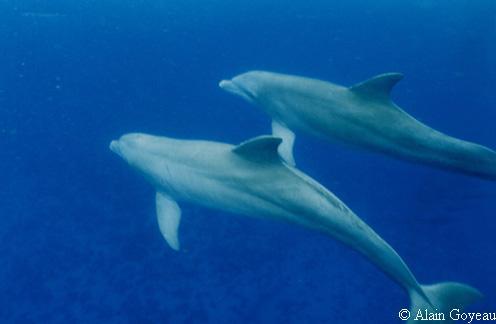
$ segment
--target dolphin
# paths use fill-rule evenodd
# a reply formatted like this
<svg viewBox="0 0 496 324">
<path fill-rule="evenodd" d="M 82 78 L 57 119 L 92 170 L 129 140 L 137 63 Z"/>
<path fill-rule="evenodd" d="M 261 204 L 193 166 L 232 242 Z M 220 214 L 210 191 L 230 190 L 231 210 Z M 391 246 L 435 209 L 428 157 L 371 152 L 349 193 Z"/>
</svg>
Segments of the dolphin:
<svg viewBox="0 0 496 324">
<path fill-rule="evenodd" d="M 337 197 L 312 178 L 284 162 L 277 150 L 283 139 L 271 136 L 260 136 L 246 141 L 236 146 L 223 143 L 193 140 L 182 140 L 136 133 L 125 135 L 111 142 L 110 149 L 141 173 L 156 188 L 156 212 L 161 233 L 172 249 L 179 250 L 178 228 L 180 224 L 181 210 L 177 202 L 188 202 L 232 213 L 284 221 L 297 224 L 332 237 L 358 251 L 406 290 L 411 298 L 412 312 L 418 309 L 449 310 L 455 307 L 462 308 L 483 296 L 479 291 L 465 284 L 450 282 L 439 283 L 432 285 L 420 285 L 398 253 Z"/>
<path fill-rule="evenodd" d="M 444 134 L 418 121 L 391 101 L 390 94 L 392 88 L 404 77 L 400 73 L 388 73 L 379 75 L 350 87 L 346 87 L 315 79 L 262 71 L 251 71 L 239 75 L 230 80 L 223 80 L 218 84 L 222 89 L 239 96 L 261 108 L 272 117 L 272 135 L 283 138 L 283 143 L 280 148 L 280 153 L 288 163 L 294 164 L 294 159 L 292 154 L 295 137 L 293 130 L 300 130 L 327 139 L 331 139 L 403 159 L 496 181 L 496 152 L 484 146 L 454 138 Z"/>
</svg>

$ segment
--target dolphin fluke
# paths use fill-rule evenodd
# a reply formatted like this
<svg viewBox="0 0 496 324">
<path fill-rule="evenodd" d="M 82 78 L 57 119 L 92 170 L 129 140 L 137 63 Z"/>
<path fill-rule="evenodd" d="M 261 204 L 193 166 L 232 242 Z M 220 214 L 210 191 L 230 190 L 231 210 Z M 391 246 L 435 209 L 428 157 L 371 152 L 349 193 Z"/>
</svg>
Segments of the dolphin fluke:
<svg viewBox="0 0 496 324">
<path fill-rule="evenodd" d="M 449 313 L 453 310 L 457 310 L 461 313 L 465 307 L 482 298 L 484 296 L 477 289 L 465 284 L 454 282 L 445 282 L 431 285 L 424 285 L 420 286 L 425 296 L 421 296 L 417 291 L 413 291 L 410 293 L 411 303 L 409 324 L 412 324 L 430 313 L 443 313 L 449 321 Z"/>
</svg>

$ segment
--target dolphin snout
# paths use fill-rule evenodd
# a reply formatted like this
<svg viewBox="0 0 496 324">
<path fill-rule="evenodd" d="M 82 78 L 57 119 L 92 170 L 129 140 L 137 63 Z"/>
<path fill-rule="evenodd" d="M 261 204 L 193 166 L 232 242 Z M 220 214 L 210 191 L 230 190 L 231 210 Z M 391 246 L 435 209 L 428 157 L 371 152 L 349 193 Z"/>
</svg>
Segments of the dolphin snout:
<svg viewBox="0 0 496 324">
<path fill-rule="evenodd" d="M 113 152 L 119 154 L 119 141 L 117 140 L 112 140 L 109 146 L 109 149 Z"/>
<path fill-rule="evenodd" d="M 112 140 L 109 146 L 110 150 L 115 151 L 116 148 L 117 150 L 118 142 L 119 141 L 114 140 Z"/>
<path fill-rule="evenodd" d="M 134 133 L 129 133 L 131 134 L 126 134 L 122 136 L 117 140 L 112 140 L 109 146 L 109 149 L 113 152 L 119 155 L 122 155 L 122 150 L 127 147 L 134 146 L 135 144 L 139 144 L 145 137 L 145 135 L 144 134 Z"/>
<path fill-rule="evenodd" d="M 219 83 L 219 87 L 223 89 L 224 90 L 231 92 L 236 89 L 240 89 L 230 80 L 221 80 Z"/>
<path fill-rule="evenodd" d="M 123 150 L 127 150 L 129 148 L 134 148 L 141 147 L 148 143 L 153 142 L 154 136 L 152 136 L 140 133 L 130 133 L 121 136 L 118 140 L 112 140 L 108 148 L 119 155 Z"/>
<path fill-rule="evenodd" d="M 254 95 L 245 87 L 240 85 L 238 80 L 238 82 L 237 83 L 234 79 L 232 80 L 223 80 L 219 82 L 219 87 L 224 90 L 232 94 L 237 95 L 241 97 L 250 102 L 254 101 Z"/>
</svg>

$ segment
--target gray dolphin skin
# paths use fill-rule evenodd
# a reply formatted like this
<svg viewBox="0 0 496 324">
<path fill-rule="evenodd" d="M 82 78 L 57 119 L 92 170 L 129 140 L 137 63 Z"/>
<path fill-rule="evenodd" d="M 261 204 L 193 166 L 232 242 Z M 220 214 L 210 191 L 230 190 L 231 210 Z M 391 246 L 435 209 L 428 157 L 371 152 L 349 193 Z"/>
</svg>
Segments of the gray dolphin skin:
<svg viewBox="0 0 496 324">
<path fill-rule="evenodd" d="M 331 139 L 403 159 L 496 181 L 496 152 L 484 146 L 451 137 L 429 127 L 415 119 L 392 102 L 390 98 L 390 92 L 394 86 L 403 76 L 398 73 L 382 74 L 350 87 L 346 87 L 314 79 L 262 71 L 251 71 L 235 77 L 231 80 L 223 80 L 218 84 L 222 89 L 239 96 L 262 109 L 272 117 L 272 135 L 282 137 L 284 141 L 279 151 L 289 164 L 294 163 L 292 152 L 294 137 L 292 130 L 301 131 L 327 139 Z"/>
<path fill-rule="evenodd" d="M 428 309 L 438 311 L 462 308 L 483 296 L 476 289 L 461 283 L 447 282 L 430 285 L 420 285 L 396 251 L 333 194 L 313 179 L 284 162 L 277 151 L 282 139 L 270 136 L 259 136 L 235 146 L 218 142 L 183 140 L 140 134 L 128 134 L 110 143 L 110 149 L 122 158 L 146 178 L 156 188 L 156 208 L 159 227 L 164 238 L 173 250 L 179 250 L 178 230 L 182 211 L 177 202 L 186 202 L 233 213 L 279 220 L 297 224 L 332 237 L 358 251 L 407 291 L 411 299 L 412 311 Z"/>
</svg>

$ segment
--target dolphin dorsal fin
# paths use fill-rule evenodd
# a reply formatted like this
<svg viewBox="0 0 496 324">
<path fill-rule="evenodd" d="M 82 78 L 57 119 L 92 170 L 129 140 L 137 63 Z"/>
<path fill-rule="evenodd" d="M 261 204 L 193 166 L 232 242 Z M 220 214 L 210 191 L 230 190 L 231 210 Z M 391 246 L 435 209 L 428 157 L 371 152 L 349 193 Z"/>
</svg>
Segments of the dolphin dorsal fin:
<svg viewBox="0 0 496 324">
<path fill-rule="evenodd" d="M 349 88 L 349 90 L 360 96 L 364 96 L 370 99 L 391 102 L 390 94 L 393 87 L 403 78 L 403 74 L 399 73 L 385 73 L 373 77 L 367 80 L 354 85 Z"/>
<path fill-rule="evenodd" d="M 238 155 L 244 158 L 257 162 L 280 162 L 281 160 L 278 152 L 278 148 L 282 141 L 281 138 L 268 135 L 263 135 L 245 141 L 233 148 L 233 152 Z"/>
</svg>

